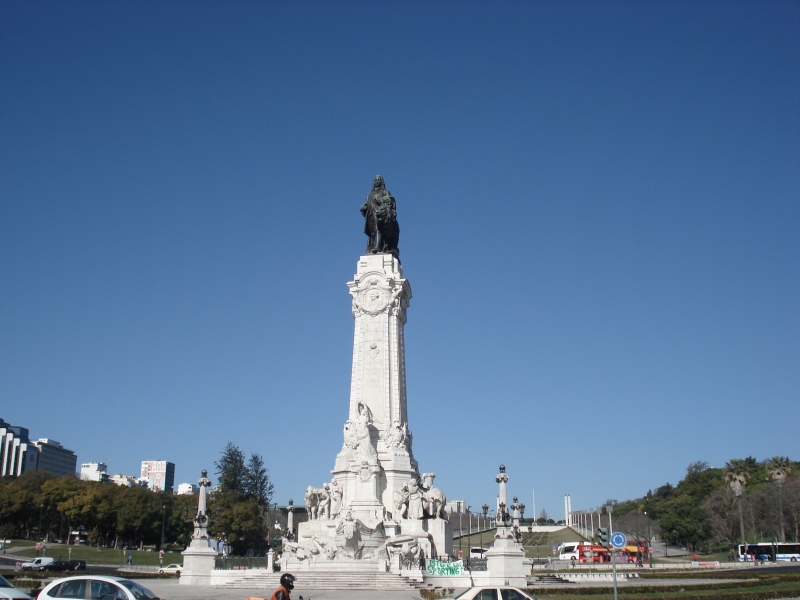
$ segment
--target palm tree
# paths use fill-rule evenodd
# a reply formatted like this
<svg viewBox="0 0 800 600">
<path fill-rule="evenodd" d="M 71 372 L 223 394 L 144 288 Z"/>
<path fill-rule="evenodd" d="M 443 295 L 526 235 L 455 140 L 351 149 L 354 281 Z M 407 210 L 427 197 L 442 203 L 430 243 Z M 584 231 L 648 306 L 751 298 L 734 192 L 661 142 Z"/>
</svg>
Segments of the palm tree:
<svg viewBox="0 0 800 600">
<path fill-rule="evenodd" d="M 742 504 L 742 498 L 748 477 L 747 466 L 743 460 L 739 459 L 733 459 L 726 463 L 725 470 L 725 480 L 730 486 L 737 500 L 739 514 L 740 526 L 741 543 L 745 545 L 745 533 Z"/>
<path fill-rule="evenodd" d="M 768 471 L 771 477 L 776 483 L 778 487 L 779 511 L 779 542 L 785 542 L 785 537 L 783 513 L 782 498 L 782 487 L 788 475 L 792 469 L 788 457 L 775 456 L 770 459 L 767 464 Z"/>
</svg>

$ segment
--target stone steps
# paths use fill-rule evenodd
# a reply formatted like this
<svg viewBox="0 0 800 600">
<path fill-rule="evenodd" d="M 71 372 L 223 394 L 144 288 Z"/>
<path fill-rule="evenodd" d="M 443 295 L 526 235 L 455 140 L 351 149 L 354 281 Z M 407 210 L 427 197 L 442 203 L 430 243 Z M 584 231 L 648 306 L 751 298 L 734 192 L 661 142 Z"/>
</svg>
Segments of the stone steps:
<svg viewBox="0 0 800 600">
<path fill-rule="evenodd" d="M 561 577 L 556 575 L 541 575 L 534 578 L 529 577 L 527 578 L 529 583 L 538 586 L 550 586 L 566 584 L 571 584 L 572 582 Z"/>
<path fill-rule="evenodd" d="M 391 573 L 359 572 L 323 572 L 299 571 L 294 573 L 298 580 L 296 584 L 296 591 L 301 594 L 303 590 L 388 590 L 401 591 L 418 589 L 417 583 L 403 576 Z M 279 585 L 281 573 L 269 573 L 263 570 L 243 571 L 237 576 L 222 584 L 214 587 L 228 589 L 275 588 Z"/>
</svg>

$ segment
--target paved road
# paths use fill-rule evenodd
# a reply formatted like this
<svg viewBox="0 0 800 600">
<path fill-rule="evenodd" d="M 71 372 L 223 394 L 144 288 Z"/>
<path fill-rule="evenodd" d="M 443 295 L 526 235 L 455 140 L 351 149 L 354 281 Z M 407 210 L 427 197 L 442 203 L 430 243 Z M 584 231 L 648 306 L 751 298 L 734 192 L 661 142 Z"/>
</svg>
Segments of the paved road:
<svg viewBox="0 0 800 600">
<path fill-rule="evenodd" d="M 269 599 L 275 589 L 224 589 L 195 586 L 180 585 L 177 580 L 159 580 L 147 579 L 139 582 L 165 600 L 245 600 L 249 596 Z M 319 591 L 304 589 L 302 585 L 297 585 L 292 595 L 293 600 L 312 600 L 419 600 L 420 596 L 418 591 L 383 591 L 325 590 Z"/>
</svg>

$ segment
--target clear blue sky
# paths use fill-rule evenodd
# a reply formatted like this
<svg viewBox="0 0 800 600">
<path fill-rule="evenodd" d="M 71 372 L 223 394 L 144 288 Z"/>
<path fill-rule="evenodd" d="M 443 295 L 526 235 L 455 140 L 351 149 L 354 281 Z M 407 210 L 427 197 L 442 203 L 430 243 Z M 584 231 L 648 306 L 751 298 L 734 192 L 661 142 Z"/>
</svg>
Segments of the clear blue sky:
<svg viewBox="0 0 800 600">
<path fill-rule="evenodd" d="M 561 518 L 564 492 L 571 493 L 575 510 L 632 497 L 682 477 L 688 464 L 701 459 L 719 467 L 732 457 L 787 455 L 797 460 L 800 377 L 800 2 L 17 2 L 5 0 L 0 12 L 0 417 L 73 448 L 81 461 L 105 461 L 112 473 L 136 474 L 143 458 L 176 462 L 176 482 L 195 481 L 229 440 L 266 458 L 280 504 L 329 479 L 347 415 L 353 331 L 347 287 L 366 243 L 359 208 L 376 173 L 383 175 L 398 204 L 401 258 L 414 293 L 406 329 L 409 415 L 417 459 L 451 498 L 493 505 L 497 465 L 508 465 L 510 492 Z"/>
</svg>

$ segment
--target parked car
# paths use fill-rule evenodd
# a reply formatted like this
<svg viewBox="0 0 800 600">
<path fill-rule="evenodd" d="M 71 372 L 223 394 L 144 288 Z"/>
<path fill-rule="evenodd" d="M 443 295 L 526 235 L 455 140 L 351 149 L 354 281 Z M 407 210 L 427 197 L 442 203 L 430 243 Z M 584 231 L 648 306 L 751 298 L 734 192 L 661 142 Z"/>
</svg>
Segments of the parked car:
<svg viewBox="0 0 800 600">
<path fill-rule="evenodd" d="M 31 600 L 31 596 L 16 588 L 7 580 L 4 577 L 0 576 L 0 599 L 7 600 L 5 599 L 22 600 Z"/>
<path fill-rule="evenodd" d="M 38 568 L 39 571 L 49 571 L 58 572 L 69 571 L 73 570 L 70 561 L 54 561 Z"/>
<path fill-rule="evenodd" d="M 80 570 L 85 571 L 86 569 L 86 561 L 78 559 L 74 559 L 69 561 L 72 571 Z"/>
<path fill-rule="evenodd" d="M 182 568 L 182 565 L 176 564 L 171 564 L 167 566 L 160 568 L 159 571 L 160 574 L 174 574 L 180 576 Z"/>
<path fill-rule="evenodd" d="M 38 600 L 47 600 L 55 598 L 90 598 L 98 600 L 160 600 L 153 592 L 136 582 L 118 577 L 108 576 L 79 575 L 58 579 L 46 586 L 38 596 Z"/>
<path fill-rule="evenodd" d="M 39 570 L 39 568 L 51 563 L 55 561 L 52 557 L 37 557 L 19 565 L 22 570 Z"/>
<path fill-rule="evenodd" d="M 535 600 L 517 587 L 505 587 L 487 586 L 485 587 L 473 587 L 459 595 L 455 600 Z"/>
</svg>

